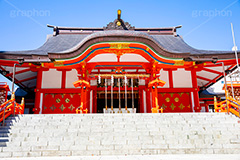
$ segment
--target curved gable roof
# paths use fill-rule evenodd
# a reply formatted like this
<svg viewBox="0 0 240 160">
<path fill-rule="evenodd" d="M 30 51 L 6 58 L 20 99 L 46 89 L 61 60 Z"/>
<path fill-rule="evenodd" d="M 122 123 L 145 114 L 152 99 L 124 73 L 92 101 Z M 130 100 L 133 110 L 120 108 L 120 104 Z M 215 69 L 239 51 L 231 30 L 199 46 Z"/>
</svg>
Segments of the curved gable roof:
<svg viewBox="0 0 240 160">
<path fill-rule="evenodd" d="M 191 57 L 197 57 L 201 56 L 206 57 L 217 56 L 221 56 L 218 58 L 226 58 L 234 57 L 234 52 L 230 51 L 222 51 L 202 50 L 196 49 L 190 46 L 178 35 L 151 35 L 140 31 L 118 30 L 107 30 L 105 31 L 100 31 L 90 34 L 58 34 L 47 39 L 47 41 L 40 47 L 34 50 L 18 51 L 0 51 L 0 58 L 6 58 L 9 54 L 14 59 L 13 55 L 20 56 L 29 56 L 33 55 L 42 56 L 47 56 L 50 58 L 54 58 L 50 55 L 59 55 L 60 57 L 69 53 L 77 50 L 83 46 L 86 43 L 90 41 L 93 43 L 96 41 L 100 42 L 101 41 L 141 41 L 144 43 L 151 43 L 150 46 L 153 45 L 156 51 L 162 50 L 168 53 L 167 56 L 179 58 L 180 54 L 182 58 Z M 227 55 L 225 54 L 230 54 L 230 57 Z"/>
</svg>

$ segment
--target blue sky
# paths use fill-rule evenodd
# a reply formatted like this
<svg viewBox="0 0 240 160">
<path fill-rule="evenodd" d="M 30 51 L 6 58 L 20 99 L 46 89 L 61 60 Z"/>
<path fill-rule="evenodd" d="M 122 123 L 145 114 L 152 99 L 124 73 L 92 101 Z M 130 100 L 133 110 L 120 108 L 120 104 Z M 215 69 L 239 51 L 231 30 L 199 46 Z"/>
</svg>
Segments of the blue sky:
<svg viewBox="0 0 240 160">
<path fill-rule="evenodd" d="M 60 0 L 56 1 L 44 0 L 39 1 L 35 0 L 0 0 L 0 18 L 1 22 L 0 29 L 0 51 L 35 49 L 40 46 L 45 42 L 47 34 L 52 34 L 52 29 L 45 27 L 49 24 L 60 26 L 83 27 L 101 27 L 105 26 L 116 18 L 118 9 L 122 9 L 122 19 L 127 22 L 136 27 L 168 27 L 182 25 L 182 27 L 177 33 L 182 36 L 187 43 L 192 46 L 199 49 L 227 50 L 231 50 L 233 46 L 230 23 L 232 22 L 234 26 L 236 42 L 240 49 L 240 0 L 234 0 L 167 0 L 107 0 Z M 6 81 L 1 76 L 0 81 Z"/>
</svg>

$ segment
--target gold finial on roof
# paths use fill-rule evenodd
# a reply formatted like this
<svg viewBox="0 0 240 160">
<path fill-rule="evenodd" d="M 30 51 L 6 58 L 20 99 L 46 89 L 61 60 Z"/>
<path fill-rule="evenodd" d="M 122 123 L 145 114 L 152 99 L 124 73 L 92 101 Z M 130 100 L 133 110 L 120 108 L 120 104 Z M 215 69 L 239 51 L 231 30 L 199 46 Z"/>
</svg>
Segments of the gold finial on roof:
<svg viewBox="0 0 240 160">
<path fill-rule="evenodd" d="M 118 16 L 118 20 L 122 19 L 121 18 L 121 10 L 119 8 L 117 12 Z"/>
</svg>

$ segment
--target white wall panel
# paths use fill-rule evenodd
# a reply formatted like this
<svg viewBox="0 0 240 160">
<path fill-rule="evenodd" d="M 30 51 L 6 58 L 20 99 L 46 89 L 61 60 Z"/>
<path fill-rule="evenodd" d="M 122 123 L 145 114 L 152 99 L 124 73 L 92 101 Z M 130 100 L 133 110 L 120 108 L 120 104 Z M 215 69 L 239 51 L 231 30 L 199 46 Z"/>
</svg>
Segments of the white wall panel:
<svg viewBox="0 0 240 160">
<path fill-rule="evenodd" d="M 97 55 L 90 60 L 89 62 L 117 62 L 117 58 L 116 54 L 114 54 L 110 53 L 112 54 L 101 54 Z"/>
<path fill-rule="evenodd" d="M 42 80 L 42 88 L 61 88 L 61 86 L 62 72 L 60 71 L 55 70 L 57 69 L 51 69 L 48 71 L 43 71 Z"/>
<path fill-rule="evenodd" d="M 141 55 L 135 54 L 125 54 L 120 57 L 120 62 L 150 62 L 148 61 L 143 57 Z"/>
<path fill-rule="evenodd" d="M 145 85 L 145 80 L 143 79 L 139 79 L 139 85 Z"/>
<path fill-rule="evenodd" d="M 186 71 L 183 69 L 178 69 L 177 71 L 173 71 L 173 87 L 176 88 L 192 88 L 192 84 L 191 71 Z"/>
<path fill-rule="evenodd" d="M 76 70 L 74 69 L 70 71 L 67 71 L 66 74 L 66 88 L 76 88 L 73 86 L 73 82 L 77 81 L 78 80 L 78 76 L 76 75 L 78 75 Z"/>
<path fill-rule="evenodd" d="M 93 86 L 97 86 L 97 80 L 90 80 L 90 85 Z"/>
<path fill-rule="evenodd" d="M 160 71 L 161 72 L 160 79 L 166 82 L 166 84 L 162 87 L 158 87 L 161 88 L 169 88 L 169 76 L 168 71 L 162 71 L 164 70 Z"/>
</svg>

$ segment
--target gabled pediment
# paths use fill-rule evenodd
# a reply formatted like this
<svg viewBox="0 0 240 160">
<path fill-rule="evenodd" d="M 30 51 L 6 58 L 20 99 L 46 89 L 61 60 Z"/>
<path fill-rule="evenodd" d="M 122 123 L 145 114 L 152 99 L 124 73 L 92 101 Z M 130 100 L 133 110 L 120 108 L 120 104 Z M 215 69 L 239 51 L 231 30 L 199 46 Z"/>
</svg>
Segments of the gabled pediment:
<svg viewBox="0 0 240 160">
<path fill-rule="evenodd" d="M 133 30 L 136 28 L 133 26 L 131 26 L 131 24 L 127 22 L 125 22 L 121 19 L 119 20 L 117 19 L 112 22 L 108 23 L 106 27 L 102 27 L 105 29 L 103 30 Z"/>
</svg>

